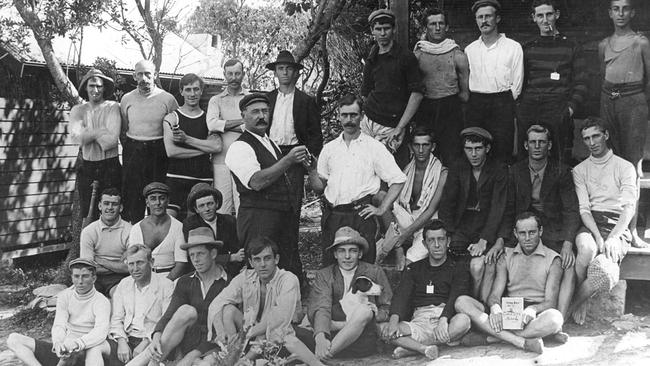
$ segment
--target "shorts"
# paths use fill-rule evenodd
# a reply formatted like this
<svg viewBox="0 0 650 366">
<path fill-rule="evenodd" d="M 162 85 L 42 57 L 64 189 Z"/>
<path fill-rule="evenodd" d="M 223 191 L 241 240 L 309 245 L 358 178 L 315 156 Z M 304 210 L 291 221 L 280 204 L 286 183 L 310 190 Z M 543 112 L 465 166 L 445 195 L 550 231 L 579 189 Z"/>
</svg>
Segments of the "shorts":
<svg viewBox="0 0 650 366">
<path fill-rule="evenodd" d="M 415 309 L 411 321 L 405 323 L 409 326 L 411 333 L 411 338 L 422 345 L 432 345 L 436 340 L 434 333 L 434 331 L 438 324 L 439 319 L 446 305 L 443 303 L 439 305 L 432 305 L 419 307 Z"/>
<path fill-rule="evenodd" d="M 109 294 L 110 290 L 118 284 L 124 278 L 128 276 L 128 274 L 123 274 L 111 272 L 111 273 L 102 274 L 98 274 L 95 284 L 95 288 L 101 293 L 107 297 L 110 298 Z"/>
<path fill-rule="evenodd" d="M 41 365 L 46 366 L 57 366 L 59 359 L 56 354 L 52 351 L 53 347 L 53 343 L 37 340 L 35 340 L 35 350 L 34 355 Z M 84 366 L 85 362 L 85 357 L 79 357 L 74 365 L 75 366 Z"/>
<path fill-rule="evenodd" d="M 179 345 L 178 348 L 181 352 L 183 356 L 190 352 L 194 350 L 198 350 L 202 355 L 215 348 L 219 346 L 215 343 L 207 341 L 207 329 L 202 329 L 197 325 L 195 325 L 186 330 L 183 339 Z"/>
<path fill-rule="evenodd" d="M 118 343 L 116 340 L 110 339 L 106 339 L 110 347 L 110 353 L 107 365 L 111 366 L 120 365 L 125 365 L 119 359 L 117 355 Z M 128 344 L 132 352 L 142 341 L 142 338 L 132 337 L 128 337 Z"/>
</svg>

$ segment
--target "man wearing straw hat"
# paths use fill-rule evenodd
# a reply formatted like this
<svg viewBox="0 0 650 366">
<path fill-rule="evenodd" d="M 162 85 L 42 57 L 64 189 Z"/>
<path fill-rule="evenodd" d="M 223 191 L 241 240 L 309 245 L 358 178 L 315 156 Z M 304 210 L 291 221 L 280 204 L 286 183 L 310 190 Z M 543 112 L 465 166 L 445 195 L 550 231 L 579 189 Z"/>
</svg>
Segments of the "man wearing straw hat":
<svg viewBox="0 0 650 366">
<path fill-rule="evenodd" d="M 84 76 L 79 86 L 79 95 L 88 102 L 73 106 L 70 113 L 71 134 L 74 141 L 80 144 L 82 159 L 81 163 L 78 167 L 79 188 L 81 216 L 86 217 L 88 213 L 92 190 L 91 186 L 94 180 L 99 182 L 98 193 L 106 188 L 113 187 L 120 189 L 121 185 L 121 167 L 118 156 L 118 140 L 121 124 L 119 103 L 107 99 L 114 94 L 114 81 L 96 69 L 91 69 Z"/>
</svg>

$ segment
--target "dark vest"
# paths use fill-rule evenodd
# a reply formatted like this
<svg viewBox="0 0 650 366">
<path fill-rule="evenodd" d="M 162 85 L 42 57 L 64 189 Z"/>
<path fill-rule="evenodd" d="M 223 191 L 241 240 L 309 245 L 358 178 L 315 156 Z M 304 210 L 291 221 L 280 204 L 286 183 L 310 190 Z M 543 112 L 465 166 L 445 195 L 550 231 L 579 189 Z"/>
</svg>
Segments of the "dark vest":
<svg viewBox="0 0 650 366">
<path fill-rule="evenodd" d="M 170 158 L 167 173 L 169 174 L 185 176 L 189 178 L 208 179 L 213 179 L 212 168 L 209 154 L 203 154 L 195 157 L 179 159 L 175 158 Z M 197 117 L 188 117 L 181 113 L 175 110 L 179 123 L 179 129 L 183 131 L 188 135 L 202 140 L 207 139 L 209 133 L 206 122 L 206 114 L 204 113 Z M 179 146 L 189 149 L 195 149 L 187 144 L 179 144 Z"/>
<path fill-rule="evenodd" d="M 234 178 L 240 197 L 240 207 L 245 208 L 257 208 L 277 210 L 291 210 L 291 203 L 287 178 L 285 173 L 269 186 L 259 191 L 256 191 L 246 188 L 235 174 L 232 174 Z M 249 144 L 253 149 L 262 170 L 270 167 L 279 161 L 277 160 L 257 138 L 246 130 L 237 140 Z M 276 146 L 272 144 L 275 151 L 278 157 L 282 156 L 281 152 Z"/>
</svg>

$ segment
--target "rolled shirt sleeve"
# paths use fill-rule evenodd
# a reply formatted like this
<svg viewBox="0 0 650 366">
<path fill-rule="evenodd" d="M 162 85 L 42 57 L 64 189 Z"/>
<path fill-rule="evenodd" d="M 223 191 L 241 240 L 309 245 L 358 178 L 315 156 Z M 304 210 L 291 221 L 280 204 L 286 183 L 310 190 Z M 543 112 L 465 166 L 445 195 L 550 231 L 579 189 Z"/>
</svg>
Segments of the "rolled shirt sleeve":
<svg viewBox="0 0 650 366">
<path fill-rule="evenodd" d="M 255 153 L 252 147 L 244 141 L 235 141 L 229 148 L 225 158 L 225 163 L 230 170 L 240 181 L 247 189 L 251 189 L 249 183 L 252 176 L 257 172 L 261 170 L 261 167 L 258 161 Z"/>
<path fill-rule="evenodd" d="M 380 148 L 376 148 L 374 152 L 375 158 L 373 162 L 376 174 L 385 182 L 390 186 L 394 184 L 405 183 L 406 181 L 406 176 L 396 163 L 394 158 L 387 149 L 382 146 Z"/>
<path fill-rule="evenodd" d="M 226 119 L 220 119 L 221 112 L 219 104 L 220 95 L 214 95 L 209 101 L 206 116 L 207 127 L 210 132 L 216 131 L 222 133 L 225 131 Z"/>
</svg>

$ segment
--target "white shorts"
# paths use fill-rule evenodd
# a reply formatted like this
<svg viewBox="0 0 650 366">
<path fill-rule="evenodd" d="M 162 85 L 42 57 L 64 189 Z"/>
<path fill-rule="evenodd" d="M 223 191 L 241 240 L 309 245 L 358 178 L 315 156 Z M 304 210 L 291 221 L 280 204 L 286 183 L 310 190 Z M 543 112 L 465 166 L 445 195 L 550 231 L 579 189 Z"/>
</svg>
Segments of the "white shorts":
<svg viewBox="0 0 650 366">
<path fill-rule="evenodd" d="M 387 147 L 392 154 L 396 151 L 400 144 L 395 142 L 388 142 L 388 138 L 389 134 L 393 132 L 395 128 L 384 126 L 378 123 L 374 122 L 364 115 L 360 123 L 360 128 L 363 133 L 379 141 Z"/>
<path fill-rule="evenodd" d="M 411 338 L 422 345 L 432 345 L 435 341 L 434 329 L 438 326 L 439 319 L 444 309 L 445 305 L 443 302 L 442 304 L 425 306 L 416 308 L 413 314 L 412 320 L 409 322 L 405 322 L 409 327 L 411 331 Z"/>
</svg>

